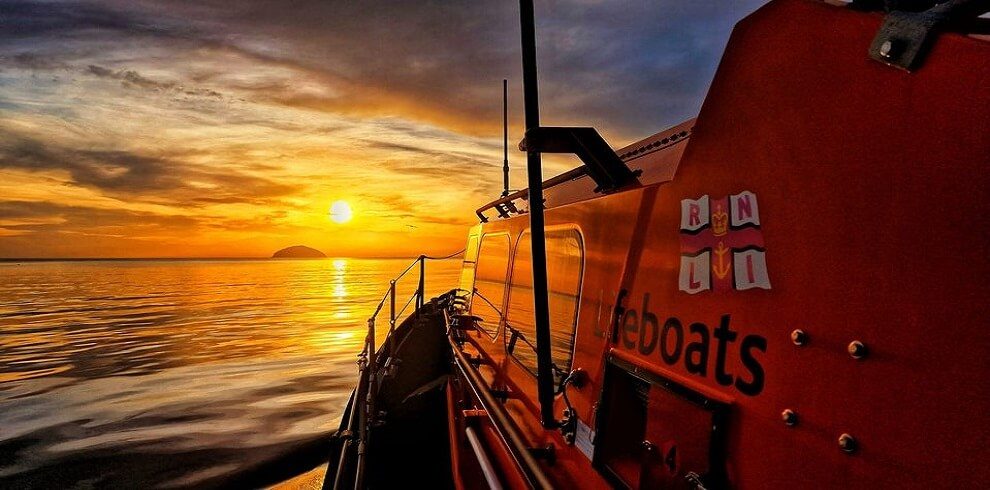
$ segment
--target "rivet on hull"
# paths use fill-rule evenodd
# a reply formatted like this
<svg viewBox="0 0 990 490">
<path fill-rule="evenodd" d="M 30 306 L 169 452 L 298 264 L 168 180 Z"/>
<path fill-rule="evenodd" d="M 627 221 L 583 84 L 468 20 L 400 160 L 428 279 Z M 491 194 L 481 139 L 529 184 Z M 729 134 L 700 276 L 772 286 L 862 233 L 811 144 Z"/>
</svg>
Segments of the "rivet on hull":
<svg viewBox="0 0 990 490">
<path fill-rule="evenodd" d="M 868 352 L 867 346 L 858 340 L 854 340 L 849 344 L 847 349 L 850 356 L 856 359 L 861 359 L 867 356 Z"/>
<path fill-rule="evenodd" d="M 851 453 L 855 452 L 858 446 L 856 439 L 848 433 L 844 433 L 839 436 L 838 442 L 841 450 L 847 453 Z"/>
</svg>

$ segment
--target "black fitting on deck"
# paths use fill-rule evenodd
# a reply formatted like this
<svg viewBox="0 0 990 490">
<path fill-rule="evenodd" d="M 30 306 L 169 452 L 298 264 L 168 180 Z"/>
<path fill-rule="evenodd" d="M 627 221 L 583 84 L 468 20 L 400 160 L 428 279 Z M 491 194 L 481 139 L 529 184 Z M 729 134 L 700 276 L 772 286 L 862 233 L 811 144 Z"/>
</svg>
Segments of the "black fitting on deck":
<svg viewBox="0 0 990 490">
<path fill-rule="evenodd" d="M 631 171 L 595 128 L 587 127 L 536 127 L 526 131 L 526 136 L 519 146 L 520 150 L 541 153 L 566 153 L 576 155 L 583 163 L 587 173 L 597 184 L 596 192 L 611 192 L 636 181 L 640 171 Z"/>
<path fill-rule="evenodd" d="M 975 18 L 990 10 L 990 0 L 950 0 L 938 2 L 929 0 L 894 1 L 888 0 L 884 5 L 888 12 L 881 27 L 870 46 L 869 55 L 872 59 L 894 67 L 909 71 L 919 68 L 939 32 L 956 22 Z M 869 6 L 870 2 L 860 1 L 857 5 L 861 8 Z"/>
</svg>

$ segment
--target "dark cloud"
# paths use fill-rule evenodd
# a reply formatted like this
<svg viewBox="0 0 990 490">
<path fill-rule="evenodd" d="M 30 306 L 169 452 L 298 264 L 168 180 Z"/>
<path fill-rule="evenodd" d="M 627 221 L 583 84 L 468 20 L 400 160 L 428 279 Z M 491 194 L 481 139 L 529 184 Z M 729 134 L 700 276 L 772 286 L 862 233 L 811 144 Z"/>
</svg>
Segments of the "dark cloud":
<svg viewBox="0 0 990 490">
<path fill-rule="evenodd" d="M 469 152 L 448 150 L 448 151 L 437 150 L 422 146 L 415 145 L 382 141 L 371 141 L 367 143 L 367 147 L 375 149 L 384 150 L 392 152 L 409 153 L 438 160 L 442 160 L 448 162 L 457 162 L 458 166 L 468 163 L 473 167 L 477 165 L 486 165 L 490 164 L 481 159 L 484 157 Z M 414 168 L 415 164 L 411 162 L 407 164 Z M 464 170 L 477 170 L 476 168 L 472 168 Z"/>
<path fill-rule="evenodd" d="M 83 233 L 137 237 L 144 235 L 173 234 L 188 234 L 210 229 L 233 231 L 281 228 L 292 228 L 294 226 L 280 222 L 289 214 L 284 209 L 262 213 L 247 219 L 208 215 L 167 214 L 137 211 L 125 209 L 63 204 L 43 201 L 0 201 L 0 215 L 7 219 L 21 221 L 17 224 L 7 224 L 0 227 L 9 230 L 33 233 Z"/>
<path fill-rule="evenodd" d="M 183 31 L 181 24 L 170 23 L 167 16 L 155 19 L 140 15 L 136 15 L 121 8 L 110 8 L 98 2 L 76 1 L 54 1 L 4 0 L 0 5 L 0 19 L 3 23 L 3 27 L 0 31 L 0 41 L 18 41 L 33 38 L 40 38 L 64 40 L 80 34 L 99 34 L 109 32 L 137 34 L 146 34 L 156 36 L 181 35 Z"/>
<path fill-rule="evenodd" d="M 65 148 L 7 131 L 0 131 L 0 168 L 13 168 L 31 171 L 48 170 L 66 170 L 78 185 L 113 191 L 118 190 L 127 190 L 135 193 L 174 188 L 183 184 L 174 174 L 169 173 L 167 164 L 162 159 L 138 155 L 123 151 L 98 151 Z"/>
<path fill-rule="evenodd" d="M 296 188 L 267 179 L 221 168 L 207 169 L 167 156 L 146 155 L 124 150 L 86 149 L 62 146 L 53 142 L 45 142 L 7 130 L 0 129 L 0 169 L 10 168 L 31 171 L 62 170 L 68 172 L 74 184 L 102 191 L 108 195 L 148 201 L 160 201 L 179 206 L 193 206 L 210 202 L 238 202 L 259 203 L 268 199 L 291 194 Z"/>
<path fill-rule="evenodd" d="M 163 92 L 180 92 L 186 95 L 199 96 L 205 96 L 217 98 L 223 98 L 222 94 L 214 90 L 209 89 L 187 88 L 182 86 L 175 82 L 165 81 L 158 81 L 144 76 L 133 70 L 121 70 L 115 71 L 108 68 L 97 65 L 88 65 L 85 70 L 86 73 L 102 78 L 108 79 L 119 80 L 124 87 L 142 89 Z"/>
<path fill-rule="evenodd" d="M 0 55 L 0 65 L 5 65 L 11 67 L 35 70 L 53 70 L 66 68 L 65 64 L 35 53 L 25 52 L 11 55 Z"/>
<path fill-rule="evenodd" d="M 234 232 L 251 232 L 261 229 L 288 234 L 299 233 L 300 227 L 284 221 L 287 213 L 278 210 L 244 218 L 234 218 L 226 216 L 176 214 L 165 214 L 123 209 L 33 201 L 0 201 L 0 215 L 7 223 L 0 225 L 0 231 L 5 234 L 0 241 L 0 257 L 43 257 L 174 256 L 190 253 L 180 244 L 197 235 L 209 235 L 215 231 Z"/>
<path fill-rule="evenodd" d="M 372 148 L 391 151 L 417 153 L 418 154 L 430 156 L 443 156 L 445 153 L 427 149 L 419 146 L 380 141 L 370 142 L 368 146 Z"/>
<path fill-rule="evenodd" d="M 349 81 L 347 97 L 322 97 L 292 93 L 290 86 L 275 96 L 287 104 L 343 111 L 347 106 L 366 105 L 382 111 L 420 111 L 421 117 L 457 126 L 497 128 L 500 122 L 499 83 L 503 77 L 512 79 L 513 101 L 520 101 L 517 13 L 514 2 L 482 2 L 428 3 L 393 1 L 355 2 L 296 1 L 291 9 L 277 3 L 257 1 L 239 2 L 239 9 L 229 9 L 225 2 L 196 2 L 197 12 L 239 35 L 263 39 L 273 47 L 270 56 L 330 77 L 334 82 Z M 753 0 L 742 2 L 665 2 L 657 5 L 640 2 L 546 2 L 537 13 L 544 117 L 549 123 L 594 124 L 613 134 L 645 135 L 693 116 L 697 112 L 732 24 L 763 1 Z M 515 122 L 522 116 L 518 102 L 512 105 Z"/>
<path fill-rule="evenodd" d="M 161 44 L 181 49 L 204 48 L 235 52 L 269 65 L 287 67 L 305 73 L 337 89 L 332 95 L 312 94 L 289 82 L 259 82 L 240 86 L 271 102 L 333 112 L 388 113 L 416 117 L 465 131 L 495 133 L 500 123 L 500 79 L 511 79 L 513 122 L 521 119 L 517 5 L 512 2 L 417 2 L 382 0 L 356 2 L 244 0 L 232 7 L 226 0 L 108 1 L 96 3 L 36 3 L 14 0 L 0 6 L 15 27 L 0 35 L 0 39 L 34 37 L 57 38 L 88 32 L 111 32 L 118 36 L 155 36 Z M 540 1 L 537 14 L 544 118 L 548 123 L 596 125 L 608 135 L 643 136 L 691 117 L 697 112 L 732 25 L 764 0 L 647 3 L 629 0 L 612 2 Z M 134 77 L 131 84 L 154 86 L 160 82 Z M 209 73 L 199 75 L 200 80 L 211 79 Z"/>
<path fill-rule="evenodd" d="M 171 230 L 180 231 L 201 225 L 203 218 L 180 215 L 167 215 L 137 211 L 62 204 L 50 202 L 30 201 L 0 201 L 0 216 L 12 219 L 21 219 L 25 224 L 4 225 L 5 229 L 40 233 L 45 232 L 57 233 L 63 231 L 77 232 L 81 230 L 109 233 L 114 229 L 129 230 L 131 235 L 141 233 L 132 233 L 136 229 L 163 231 Z"/>
<path fill-rule="evenodd" d="M 132 70 L 123 70 L 115 72 L 107 68 L 96 65 L 89 65 L 86 70 L 91 74 L 104 78 L 109 78 L 121 81 L 124 86 L 130 86 L 147 89 L 158 90 L 173 90 L 177 85 L 173 82 L 160 82 L 147 78 Z"/>
</svg>

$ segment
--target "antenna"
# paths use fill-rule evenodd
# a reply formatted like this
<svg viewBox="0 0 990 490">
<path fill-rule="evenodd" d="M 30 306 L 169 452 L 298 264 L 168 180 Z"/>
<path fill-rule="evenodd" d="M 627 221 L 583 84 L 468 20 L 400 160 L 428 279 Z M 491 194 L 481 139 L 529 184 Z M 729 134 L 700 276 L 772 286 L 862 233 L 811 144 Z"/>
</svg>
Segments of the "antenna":
<svg viewBox="0 0 990 490">
<path fill-rule="evenodd" d="M 509 192 L 509 174 L 508 151 L 508 141 L 507 102 L 507 79 L 503 79 L 503 184 L 502 198 L 508 196 Z"/>
</svg>

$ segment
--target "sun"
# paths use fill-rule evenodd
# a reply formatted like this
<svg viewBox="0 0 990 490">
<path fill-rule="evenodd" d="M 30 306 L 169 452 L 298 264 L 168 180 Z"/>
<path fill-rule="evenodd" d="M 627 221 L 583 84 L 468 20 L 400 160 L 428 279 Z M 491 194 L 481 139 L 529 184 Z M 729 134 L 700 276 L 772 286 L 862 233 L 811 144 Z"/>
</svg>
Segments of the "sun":
<svg viewBox="0 0 990 490">
<path fill-rule="evenodd" d="M 340 224 L 346 223 L 352 219 L 352 211 L 350 205 L 345 201 L 339 200 L 333 202 L 330 209 L 330 219 L 334 222 Z"/>
</svg>

